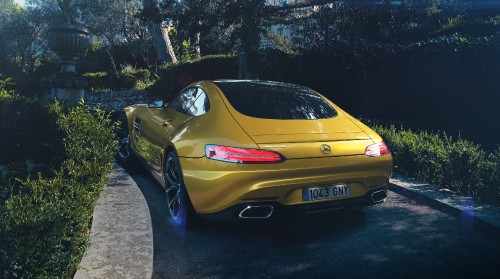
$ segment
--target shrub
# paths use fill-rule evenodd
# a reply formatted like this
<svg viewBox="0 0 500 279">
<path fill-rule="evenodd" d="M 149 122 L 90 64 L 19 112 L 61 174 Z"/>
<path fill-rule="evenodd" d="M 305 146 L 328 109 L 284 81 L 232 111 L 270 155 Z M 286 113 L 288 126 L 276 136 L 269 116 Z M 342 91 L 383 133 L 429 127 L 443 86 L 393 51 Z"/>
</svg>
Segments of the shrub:
<svg viewBox="0 0 500 279">
<path fill-rule="evenodd" d="M 0 73 L 0 98 L 4 98 L 11 97 L 14 95 L 14 91 L 10 90 L 6 89 L 9 85 L 13 85 L 12 79 L 9 77 L 2 79 L 2 75 Z"/>
<path fill-rule="evenodd" d="M 28 176 L 26 179 L 8 180 L 0 180 L 0 252 L 0 278 L 70 278 L 80 262 L 88 243 L 88 226 L 97 199 L 103 188 L 107 175 L 110 171 L 116 146 L 113 134 L 113 125 L 106 114 L 100 111 L 93 113 L 82 104 L 71 108 L 59 103 L 48 103 L 36 100 L 18 99 L 17 102 L 24 102 L 33 109 L 46 110 L 46 114 L 54 116 L 46 119 L 44 124 L 57 126 L 60 137 L 56 136 L 64 150 L 61 166 L 53 172 L 52 177 L 46 177 L 42 174 Z M 7 107 L 13 103 L 2 103 L 1 108 Z M 8 121 L 15 122 L 24 120 L 15 118 Z M 24 126 L 26 122 L 18 122 L 18 126 Z M 30 111 L 22 111 L 29 115 Z"/>
<path fill-rule="evenodd" d="M 92 92 L 108 91 L 111 87 L 112 81 L 112 77 L 106 72 L 97 72 L 93 73 L 86 73 L 82 75 L 87 79 L 88 86 L 88 90 Z"/>
<path fill-rule="evenodd" d="M 480 145 L 462 139 L 454 140 L 445 134 L 433 133 L 425 131 L 415 132 L 402 128 L 398 128 L 394 125 L 385 125 L 375 124 L 372 128 L 381 135 L 388 144 L 394 157 L 395 171 L 402 174 L 437 184 L 441 187 L 450 189 L 460 194 L 475 197 L 496 204 L 500 204 L 500 178 L 499 174 L 500 148 L 490 153 L 486 152 Z"/>
<path fill-rule="evenodd" d="M 35 99 L 29 99 L 22 97 L 14 97 L 0 98 L 0 131 L 0 164 L 5 164 L 18 161 L 24 163 L 27 159 L 31 159 L 37 162 L 53 166 L 57 168 L 63 160 L 62 132 L 57 126 L 56 122 L 58 115 L 48 104 Z"/>
<path fill-rule="evenodd" d="M 153 84 L 150 71 L 146 69 L 136 69 L 129 65 L 125 65 L 119 74 L 110 74 L 106 72 L 85 73 L 83 76 L 86 77 L 88 85 L 88 89 L 92 92 L 101 92 L 114 90 L 119 89 L 144 89 Z"/>
<path fill-rule="evenodd" d="M 146 86 L 151 84 L 151 74 L 149 70 L 145 69 L 136 69 L 129 65 L 124 66 L 121 71 L 120 81 L 123 86 L 128 89 L 144 89 Z"/>
</svg>

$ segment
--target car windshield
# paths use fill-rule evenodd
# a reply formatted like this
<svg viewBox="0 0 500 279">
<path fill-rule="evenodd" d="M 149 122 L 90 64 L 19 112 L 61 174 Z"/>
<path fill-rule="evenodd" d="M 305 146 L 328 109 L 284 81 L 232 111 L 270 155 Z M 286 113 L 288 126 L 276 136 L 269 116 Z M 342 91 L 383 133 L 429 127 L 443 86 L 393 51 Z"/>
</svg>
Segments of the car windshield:
<svg viewBox="0 0 500 279">
<path fill-rule="evenodd" d="M 238 112 L 251 117 L 270 119 L 322 119 L 335 117 L 337 113 L 333 107 L 318 94 L 311 90 L 302 86 L 277 82 L 261 81 L 215 81 L 214 83 L 220 88 L 230 103 Z"/>
</svg>

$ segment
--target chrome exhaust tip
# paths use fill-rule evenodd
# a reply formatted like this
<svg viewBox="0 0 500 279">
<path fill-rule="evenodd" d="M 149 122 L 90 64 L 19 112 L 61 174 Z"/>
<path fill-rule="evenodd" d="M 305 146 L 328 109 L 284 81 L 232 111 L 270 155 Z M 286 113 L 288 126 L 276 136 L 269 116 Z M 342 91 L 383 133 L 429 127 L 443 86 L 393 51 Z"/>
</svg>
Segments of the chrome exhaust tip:
<svg viewBox="0 0 500 279">
<path fill-rule="evenodd" d="M 270 217 L 273 213 L 275 208 L 271 205 L 250 205 L 246 207 L 238 214 L 239 218 L 246 219 L 266 219 Z"/>
<path fill-rule="evenodd" d="M 387 197 L 387 191 L 385 190 L 380 190 L 378 191 L 374 191 L 371 195 L 371 199 L 373 203 L 373 204 L 377 204 L 381 203 L 385 201 Z"/>
</svg>

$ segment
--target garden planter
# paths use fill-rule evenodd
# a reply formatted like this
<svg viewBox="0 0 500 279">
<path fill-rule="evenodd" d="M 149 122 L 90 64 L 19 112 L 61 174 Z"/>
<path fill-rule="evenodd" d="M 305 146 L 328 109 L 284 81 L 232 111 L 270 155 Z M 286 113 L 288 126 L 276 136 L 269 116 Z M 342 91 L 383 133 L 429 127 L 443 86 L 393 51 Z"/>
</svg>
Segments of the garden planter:
<svg viewBox="0 0 500 279">
<path fill-rule="evenodd" d="M 52 90 L 51 97 L 68 101 L 75 104 L 81 101 L 84 97 L 84 88 L 87 86 L 86 79 L 76 73 L 75 68 L 78 59 L 85 55 L 90 43 L 88 37 L 89 33 L 85 28 L 70 24 L 63 24 L 51 26 L 48 31 L 48 42 L 49 46 L 56 54 L 61 65 L 60 72 L 53 75 L 50 79 Z"/>
<path fill-rule="evenodd" d="M 90 34 L 85 28 L 70 24 L 64 24 L 60 25 L 55 25 L 50 27 L 48 33 L 48 39 L 49 47 L 57 54 L 61 67 L 61 72 L 75 72 L 75 66 L 78 58 L 79 58 L 85 54 L 89 46 L 89 40 L 88 35 Z"/>
</svg>

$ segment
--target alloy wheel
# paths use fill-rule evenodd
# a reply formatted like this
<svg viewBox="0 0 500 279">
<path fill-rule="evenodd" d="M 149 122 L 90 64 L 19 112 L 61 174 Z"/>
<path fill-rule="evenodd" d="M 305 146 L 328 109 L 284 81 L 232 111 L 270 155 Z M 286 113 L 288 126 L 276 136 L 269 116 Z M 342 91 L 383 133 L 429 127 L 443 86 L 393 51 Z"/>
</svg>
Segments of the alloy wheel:
<svg viewBox="0 0 500 279">
<path fill-rule="evenodd" d="M 179 166 L 176 160 L 171 156 L 169 156 L 166 161 L 165 176 L 167 184 L 166 190 L 167 206 L 172 220 L 177 221 L 179 218 L 181 210 L 183 205 L 182 200 L 180 172 Z"/>
<path fill-rule="evenodd" d="M 118 139 L 118 149 L 117 154 L 119 158 L 121 161 L 125 161 L 129 159 L 131 154 L 130 149 L 130 141 L 128 133 L 127 135 L 122 137 Z"/>
</svg>

